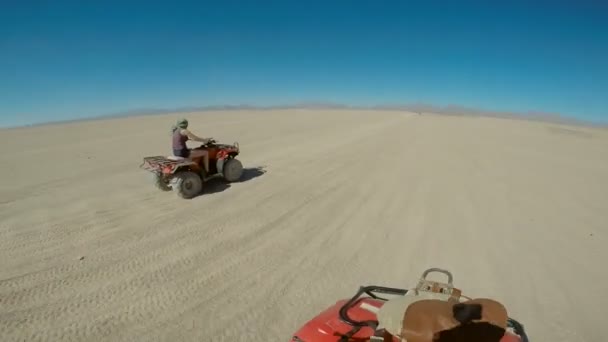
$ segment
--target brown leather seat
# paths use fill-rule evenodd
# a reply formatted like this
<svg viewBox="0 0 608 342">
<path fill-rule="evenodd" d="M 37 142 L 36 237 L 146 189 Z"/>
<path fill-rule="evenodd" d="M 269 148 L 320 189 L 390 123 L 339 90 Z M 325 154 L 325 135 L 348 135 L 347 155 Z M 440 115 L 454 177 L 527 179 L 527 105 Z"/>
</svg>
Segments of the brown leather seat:
<svg viewBox="0 0 608 342">
<path fill-rule="evenodd" d="M 381 307 L 377 315 L 379 323 L 378 328 L 386 331 L 385 335 L 391 335 L 406 342 L 499 342 L 506 332 L 508 317 L 506 308 L 500 303 L 494 300 L 482 298 L 474 299 L 462 296 L 460 290 L 453 287 L 451 274 L 445 270 L 437 269 L 430 269 L 424 272 L 417 286 L 409 291 L 404 295 L 390 300 Z M 448 274 L 448 283 L 442 283 L 426 279 L 426 275 L 433 271 Z"/>
<path fill-rule="evenodd" d="M 506 308 L 500 303 L 490 299 L 473 299 L 461 303 L 432 299 L 430 300 L 421 300 L 411 303 L 405 311 L 401 330 L 398 335 L 408 342 L 454 342 L 458 341 L 481 342 L 499 342 L 505 332 L 508 318 Z"/>
</svg>

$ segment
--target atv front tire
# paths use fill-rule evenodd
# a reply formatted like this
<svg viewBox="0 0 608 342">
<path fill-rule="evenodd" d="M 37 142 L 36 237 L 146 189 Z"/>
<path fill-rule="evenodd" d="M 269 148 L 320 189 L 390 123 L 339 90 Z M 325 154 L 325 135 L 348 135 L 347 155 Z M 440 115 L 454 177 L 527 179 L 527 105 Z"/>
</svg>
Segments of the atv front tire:
<svg viewBox="0 0 608 342">
<path fill-rule="evenodd" d="M 172 187 L 179 197 L 186 199 L 190 199 L 195 197 L 201 193 L 203 186 L 203 181 L 199 174 L 189 171 L 183 171 L 185 172 L 180 172 L 174 175 L 174 178 Z"/>
<path fill-rule="evenodd" d="M 241 177 L 243 173 L 243 168 L 242 163 L 237 159 L 233 158 L 226 161 L 223 166 L 222 171 L 224 179 L 228 182 L 233 182 L 238 181 Z"/>
<path fill-rule="evenodd" d="M 152 180 L 155 187 L 162 191 L 171 191 L 172 189 L 168 182 L 166 178 L 161 175 L 161 173 L 156 172 L 152 174 Z"/>
</svg>

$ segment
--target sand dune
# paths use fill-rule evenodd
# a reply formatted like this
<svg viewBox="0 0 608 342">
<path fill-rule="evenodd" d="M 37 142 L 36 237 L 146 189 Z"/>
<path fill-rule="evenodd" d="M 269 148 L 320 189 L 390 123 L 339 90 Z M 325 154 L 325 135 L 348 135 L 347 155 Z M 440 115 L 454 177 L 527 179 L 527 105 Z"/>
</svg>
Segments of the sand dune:
<svg viewBox="0 0 608 342">
<path fill-rule="evenodd" d="M 351 296 L 360 285 L 413 286 L 421 271 L 429 267 L 444 267 L 454 272 L 456 284 L 471 296 L 489 296 L 505 302 L 511 315 L 524 323 L 533 341 L 605 341 L 603 315 L 608 304 L 608 267 L 608 131 L 552 124 L 488 118 L 447 117 L 396 112 L 279 110 L 219 112 L 188 115 L 194 132 L 228 142 L 239 141 L 246 173 L 244 181 L 227 186 L 211 183 L 202 196 L 187 201 L 155 190 L 139 166 L 142 156 L 169 153 L 169 128 L 176 116 L 135 117 L 0 131 L 0 162 L 3 175 L 0 186 L 0 341 L 288 341 L 291 332 L 338 298 Z"/>
</svg>

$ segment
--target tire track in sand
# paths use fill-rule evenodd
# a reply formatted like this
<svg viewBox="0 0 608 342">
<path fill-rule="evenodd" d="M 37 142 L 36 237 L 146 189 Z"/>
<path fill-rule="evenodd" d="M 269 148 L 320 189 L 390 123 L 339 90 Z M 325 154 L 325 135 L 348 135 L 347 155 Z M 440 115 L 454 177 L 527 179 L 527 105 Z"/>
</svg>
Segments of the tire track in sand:
<svg viewBox="0 0 608 342">
<path fill-rule="evenodd" d="M 283 341 L 302 323 L 338 299 L 352 295 L 359 285 L 411 286 L 423 268 L 437 266 L 452 268 L 463 291 L 505 297 L 514 316 L 522 317 L 529 330 L 554 341 L 574 336 L 578 341 L 597 341 L 598 311 L 590 305 L 603 303 L 599 292 L 606 284 L 600 273 L 604 206 L 596 194 L 608 191 L 595 167 L 602 163 L 595 155 L 591 164 L 570 165 L 568 152 L 600 151 L 592 138 L 562 150 L 563 155 L 545 162 L 534 159 L 554 150 L 555 139 L 529 141 L 535 130 L 511 139 L 519 123 L 491 120 L 377 113 L 336 112 L 292 118 L 277 112 L 239 120 L 239 114 L 232 114 L 222 126 L 223 115 L 197 117 L 219 137 L 240 132 L 245 166 L 265 165 L 266 175 L 234 185 L 222 192 L 212 192 L 191 201 L 178 201 L 173 195 L 153 191 L 136 166 L 140 154 L 163 148 L 156 135 L 163 119 L 150 118 L 154 128 L 133 145 L 141 150 L 114 156 L 97 145 L 97 162 L 107 160 L 115 174 L 89 168 L 88 182 L 79 172 L 67 173 L 56 167 L 39 177 L 39 184 L 52 184 L 36 195 L 0 206 L 3 219 L 0 232 L 0 341 L 135 341 Z M 121 134 L 106 143 L 128 142 L 126 124 L 141 126 L 142 119 L 132 121 L 121 121 Z M 564 312 L 578 313 L 565 329 L 538 321 L 539 316 L 554 322 L 565 322 Z M 571 289 L 575 279 L 589 279 L 588 298 Z M 83 180 L 81 193 L 75 188 L 62 192 L 61 185 Z M 526 164 L 545 179 L 526 177 L 526 168 L 512 167 Z M 586 180 L 569 180 L 566 175 L 581 171 Z M 570 261 L 554 253 L 558 247 L 570 252 Z M 502 246 L 483 245 L 493 238 L 503 239 Z M 94 138 L 75 153 L 79 155 L 95 144 Z M 532 262 L 524 262 L 526 250 L 534 250 Z M 49 151 L 63 143 L 49 140 Z M 520 152 L 533 143 L 535 153 Z M 556 235 L 545 237 L 545 225 Z M 81 262 L 73 258 L 81 253 L 87 257 Z M 43 205 L 55 213 L 45 215 Z M 507 154 L 501 145 L 510 142 Z M 551 305 L 541 304 L 546 295 Z M 553 198 L 542 202 L 544 193 Z M 558 164 L 559 172 L 549 172 Z M 540 285 L 556 283 L 548 289 Z M 588 311 L 575 311 L 584 305 Z"/>
</svg>

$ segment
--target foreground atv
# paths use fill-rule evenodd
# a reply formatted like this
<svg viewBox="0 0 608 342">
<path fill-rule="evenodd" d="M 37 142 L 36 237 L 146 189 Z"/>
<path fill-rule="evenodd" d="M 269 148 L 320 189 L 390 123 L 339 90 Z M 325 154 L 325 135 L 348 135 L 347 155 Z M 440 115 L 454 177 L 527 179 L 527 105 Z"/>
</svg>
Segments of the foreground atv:
<svg viewBox="0 0 608 342">
<path fill-rule="evenodd" d="M 173 156 L 155 156 L 145 157 L 140 167 L 141 168 L 151 172 L 155 186 L 162 191 L 174 191 L 182 198 L 189 199 L 199 195 L 202 191 L 204 182 L 212 178 L 218 177 L 228 182 L 234 182 L 239 180 L 243 173 L 243 168 L 242 164 L 236 157 L 240 151 L 239 146 L 236 142 L 232 145 L 222 144 L 218 144 L 213 139 L 208 143 L 202 145 L 192 150 L 204 150 L 208 151 L 209 157 L 209 174 L 206 174 L 202 163 L 202 157 L 196 158 L 185 158 Z"/>
<path fill-rule="evenodd" d="M 403 342 L 529 342 L 522 325 L 507 315 L 507 310 L 498 302 L 488 299 L 472 299 L 462 295 L 460 290 L 453 287 L 451 274 L 447 271 L 433 268 L 425 271 L 414 289 L 404 289 L 375 286 L 362 287 L 352 298 L 339 301 L 309 321 L 292 335 L 290 342 L 365 342 L 370 341 Z M 448 275 L 448 284 L 427 280 L 426 276 L 431 272 L 440 272 Z M 392 299 L 381 298 L 381 294 L 393 295 Z"/>
</svg>

